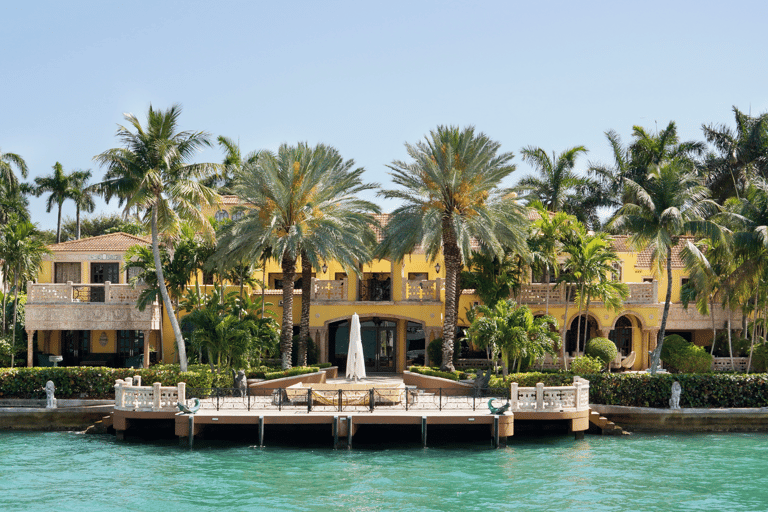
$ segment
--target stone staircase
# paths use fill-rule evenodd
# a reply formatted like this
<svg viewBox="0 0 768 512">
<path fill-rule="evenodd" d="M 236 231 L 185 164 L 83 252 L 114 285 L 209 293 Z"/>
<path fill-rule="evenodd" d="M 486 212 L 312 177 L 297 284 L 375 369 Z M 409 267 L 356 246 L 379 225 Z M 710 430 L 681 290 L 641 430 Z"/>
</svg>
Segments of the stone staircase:
<svg viewBox="0 0 768 512">
<path fill-rule="evenodd" d="M 83 433 L 94 434 L 103 434 L 110 433 L 113 423 L 113 418 L 111 414 L 110 415 L 102 417 L 102 419 L 89 426 Z"/>
<path fill-rule="evenodd" d="M 629 432 L 624 431 L 622 428 L 606 418 L 602 416 L 597 412 L 590 410 L 589 418 L 590 424 L 590 432 L 594 429 L 599 431 L 600 435 L 629 435 Z"/>
</svg>

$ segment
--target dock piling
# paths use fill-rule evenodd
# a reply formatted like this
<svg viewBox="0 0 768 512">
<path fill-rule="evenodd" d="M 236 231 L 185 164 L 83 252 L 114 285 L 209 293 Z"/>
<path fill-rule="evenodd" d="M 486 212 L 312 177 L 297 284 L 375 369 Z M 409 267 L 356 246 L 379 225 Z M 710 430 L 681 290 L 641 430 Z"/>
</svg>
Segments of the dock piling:
<svg viewBox="0 0 768 512">
<path fill-rule="evenodd" d="M 188 437 L 189 449 L 193 448 L 194 440 L 194 415 L 189 413 L 188 418 L 188 424 L 189 432 Z"/>
<path fill-rule="evenodd" d="M 262 447 L 264 446 L 264 416 L 262 415 L 260 416 L 259 417 L 259 446 Z"/>
<path fill-rule="evenodd" d="M 351 449 L 352 443 L 353 430 L 352 421 L 352 416 L 347 416 L 347 447 Z"/>
<path fill-rule="evenodd" d="M 339 426 L 339 418 L 336 414 L 333 418 L 333 425 L 332 423 L 334 442 L 333 446 L 335 450 L 336 449 L 338 448 Z"/>
<path fill-rule="evenodd" d="M 493 444 L 494 448 L 498 448 L 499 446 L 499 417 L 498 415 L 494 415 L 493 422 Z"/>
<path fill-rule="evenodd" d="M 421 422 L 422 440 L 422 444 L 425 449 L 427 445 L 427 418 L 426 416 L 422 416 Z"/>
</svg>

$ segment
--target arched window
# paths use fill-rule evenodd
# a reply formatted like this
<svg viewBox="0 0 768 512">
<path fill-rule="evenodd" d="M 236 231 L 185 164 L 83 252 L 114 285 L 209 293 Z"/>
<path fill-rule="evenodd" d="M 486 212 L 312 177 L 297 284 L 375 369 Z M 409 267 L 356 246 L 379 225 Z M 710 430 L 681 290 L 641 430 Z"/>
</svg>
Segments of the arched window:
<svg viewBox="0 0 768 512">
<path fill-rule="evenodd" d="M 237 221 L 243 217 L 245 213 L 244 211 L 240 210 L 241 211 L 237 211 L 232 214 L 232 219 L 233 221 Z"/>
<path fill-rule="evenodd" d="M 223 210 L 220 210 L 216 212 L 215 216 L 215 220 L 221 222 L 221 221 L 229 219 L 229 215 L 227 211 Z"/>
</svg>

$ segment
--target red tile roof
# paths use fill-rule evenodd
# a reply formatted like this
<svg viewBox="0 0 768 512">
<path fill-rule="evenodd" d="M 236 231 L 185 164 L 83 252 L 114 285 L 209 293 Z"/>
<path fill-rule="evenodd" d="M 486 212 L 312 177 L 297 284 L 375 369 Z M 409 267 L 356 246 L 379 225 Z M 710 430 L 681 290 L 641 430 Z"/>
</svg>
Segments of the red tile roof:
<svg viewBox="0 0 768 512">
<path fill-rule="evenodd" d="M 694 241 L 694 237 L 685 236 L 680 238 L 678 244 L 672 248 L 672 268 L 684 268 L 685 265 L 681 258 L 680 253 L 686 245 L 688 241 Z M 631 247 L 629 242 L 630 236 L 626 235 L 617 235 L 612 237 L 612 247 L 614 251 L 627 253 L 638 252 Z M 646 248 L 638 253 L 636 267 L 641 268 L 651 268 L 651 259 L 652 249 Z"/>
<path fill-rule="evenodd" d="M 55 253 L 58 252 L 123 252 L 135 245 L 151 245 L 151 237 L 143 237 L 131 235 L 123 232 L 119 232 L 99 236 L 86 238 L 49 245 L 48 249 Z"/>
</svg>

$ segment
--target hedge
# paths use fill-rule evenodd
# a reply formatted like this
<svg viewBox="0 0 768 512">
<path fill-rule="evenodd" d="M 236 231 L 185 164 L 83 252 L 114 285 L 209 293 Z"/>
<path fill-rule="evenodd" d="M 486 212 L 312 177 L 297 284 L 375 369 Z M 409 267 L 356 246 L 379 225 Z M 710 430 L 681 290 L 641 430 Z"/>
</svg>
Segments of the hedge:
<svg viewBox="0 0 768 512">
<path fill-rule="evenodd" d="M 654 376 L 646 373 L 637 374 L 597 374 L 584 376 L 590 381 L 590 402 L 600 404 L 663 408 L 668 408 L 672 384 L 676 381 L 680 382 L 682 390 L 680 406 L 684 408 L 756 408 L 768 406 L 768 374 L 658 374 Z"/>
<path fill-rule="evenodd" d="M 461 372 L 457 371 L 451 372 L 446 372 L 431 368 L 427 367 L 419 366 L 412 366 L 408 368 L 408 371 L 419 374 L 429 376 L 443 378 L 448 379 L 454 381 L 460 381 Z"/>
<path fill-rule="evenodd" d="M 211 388 L 214 376 L 209 370 L 181 372 L 178 365 L 159 365 L 146 369 L 122 369 L 102 367 L 43 367 L 0 369 L 0 398 L 45 398 L 45 393 L 43 389 L 47 381 L 53 381 L 56 389 L 55 394 L 56 398 L 114 398 L 114 386 L 116 380 L 141 375 L 143 385 L 150 385 L 158 381 L 164 386 L 175 386 L 179 382 L 186 382 L 189 387 Z"/>
</svg>

